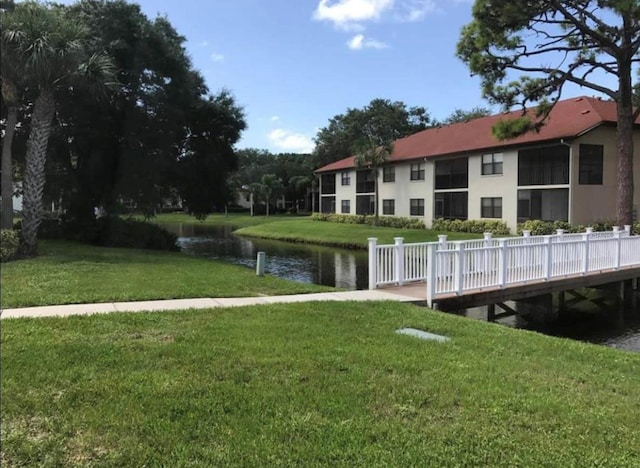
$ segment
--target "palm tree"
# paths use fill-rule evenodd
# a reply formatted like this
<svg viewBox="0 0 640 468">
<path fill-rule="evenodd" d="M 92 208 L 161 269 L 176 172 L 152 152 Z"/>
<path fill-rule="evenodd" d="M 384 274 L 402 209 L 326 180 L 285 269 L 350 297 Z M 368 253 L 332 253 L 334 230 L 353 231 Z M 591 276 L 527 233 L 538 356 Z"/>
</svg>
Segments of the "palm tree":
<svg viewBox="0 0 640 468">
<path fill-rule="evenodd" d="M 52 127 L 55 110 L 55 93 L 60 87 L 78 85 L 84 82 L 94 89 L 100 89 L 101 84 L 113 83 L 114 71 L 111 61 L 102 54 L 89 55 L 86 47 L 87 32 L 82 23 L 69 16 L 68 10 L 60 6 L 48 6 L 32 1 L 17 4 L 12 12 L 6 13 L 7 19 L 2 28 L 3 54 L 10 50 L 10 56 L 19 59 L 18 67 L 23 70 L 25 82 L 36 91 L 37 97 L 33 105 L 26 154 L 22 226 L 23 252 L 27 255 L 35 255 L 37 245 L 37 232 L 41 221 L 42 197 L 45 181 L 45 169 L 47 146 Z"/>
<path fill-rule="evenodd" d="M 393 143 L 384 141 L 371 135 L 358 142 L 355 147 L 355 162 L 357 167 L 368 167 L 372 172 L 374 179 L 374 225 L 379 225 L 379 191 L 378 187 L 379 167 L 383 165 L 388 161 L 393 149 Z"/>
<path fill-rule="evenodd" d="M 276 175 L 272 174 L 264 174 L 261 179 L 260 184 L 262 188 L 262 193 L 264 196 L 266 204 L 266 216 L 269 216 L 270 212 L 270 203 L 273 196 L 279 194 L 282 188 L 282 184 L 280 179 Z"/>
</svg>

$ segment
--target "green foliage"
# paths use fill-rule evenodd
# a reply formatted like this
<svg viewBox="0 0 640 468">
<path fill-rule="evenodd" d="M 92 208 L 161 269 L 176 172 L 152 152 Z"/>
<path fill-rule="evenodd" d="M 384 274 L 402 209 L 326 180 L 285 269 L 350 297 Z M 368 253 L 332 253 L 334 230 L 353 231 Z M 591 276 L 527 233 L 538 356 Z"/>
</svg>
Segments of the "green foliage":
<svg viewBox="0 0 640 468">
<path fill-rule="evenodd" d="M 492 129 L 493 134 L 499 141 L 516 137 L 534 128 L 534 121 L 529 117 L 519 117 L 521 118 L 507 120 L 501 119 L 496 123 Z"/>
<path fill-rule="evenodd" d="M 364 224 L 373 226 L 377 223 L 374 215 L 357 215 L 337 214 L 313 213 L 310 218 L 314 221 L 321 221 L 348 224 Z M 421 219 L 390 216 L 383 216 L 378 218 L 378 226 L 403 229 L 425 229 L 424 223 Z"/>
<path fill-rule="evenodd" d="M 460 220 L 456 219 L 452 220 L 448 219 L 434 219 L 432 223 L 431 229 L 436 231 L 449 232 L 460 232 L 480 234 L 488 232 L 498 236 L 510 235 L 509 229 L 504 221 L 498 220 Z"/>
<path fill-rule="evenodd" d="M 475 107 L 470 110 L 456 109 L 443 121 L 443 124 L 448 125 L 452 124 L 457 123 L 467 122 L 479 118 L 489 116 L 493 113 L 490 109 L 483 107 Z"/>
<path fill-rule="evenodd" d="M 618 224 L 613 221 L 607 221 L 607 220 L 592 222 L 589 226 L 579 225 L 572 225 L 567 222 L 561 221 L 528 220 L 523 223 L 518 224 L 517 231 L 519 235 L 525 230 L 530 231 L 532 235 L 555 235 L 558 229 L 562 229 L 567 233 L 584 233 L 587 227 L 592 227 L 594 231 L 610 231 Z M 632 229 L 636 234 L 640 233 L 640 222 L 636 222 L 632 227 Z"/>
<path fill-rule="evenodd" d="M 6 229 L 2 229 L 0 232 L 0 262 L 7 262 L 15 259 L 18 253 L 20 242 L 19 232 L 15 230 Z"/>
<path fill-rule="evenodd" d="M 400 101 L 393 102 L 387 99 L 373 99 L 368 105 L 361 109 L 348 108 L 345 113 L 334 116 L 326 127 L 320 129 L 315 139 L 314 162 L 316 168 L 347 157 L 355 155 L 354 146 L 364 139 L 368 140 L 370 132 L 366 131 L 367 125 L 376 127 L 375 135 L 379 135 L 382 139 L 375 145 L 382 146 L 397 139 L 425 129 L 431 124 L 431 119 L 426 109 L 422 107 L 415 107 L 407 108 L 406 104 Z"/>
</svg>

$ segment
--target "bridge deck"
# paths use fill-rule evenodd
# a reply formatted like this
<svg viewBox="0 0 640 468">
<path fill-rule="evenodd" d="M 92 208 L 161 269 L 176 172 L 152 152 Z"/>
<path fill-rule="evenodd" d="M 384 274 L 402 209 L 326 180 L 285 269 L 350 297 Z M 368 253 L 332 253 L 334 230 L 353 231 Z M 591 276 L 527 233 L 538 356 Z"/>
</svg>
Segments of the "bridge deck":
<svg viewBox="0 0 640 468">
<path fill-rule="evenodd" d="M 434 306 L 440 305 L 447 308 L 469 308 L 513 300 L 518 300 L 550 293 L 570 290 L 585 287 L 590 287 L 640 278 L 640 266 L 622 268 L 615 270 L 605 270 L 584 275 L 571 275 L 561 278 L 554 278 L 548 281 L 539 280 L 508 284 L 505 288 L 491 287 L 464 291 L 464 295 L 458 295 L 454 293 L 440 295 L 434 299 Z M 426 281 L 410 283 L 402 286 L 390 286 L 379 288 L 384 291 L 415 299 L 415 302 L 427 301 L 427 290 Z"/>
</svg>

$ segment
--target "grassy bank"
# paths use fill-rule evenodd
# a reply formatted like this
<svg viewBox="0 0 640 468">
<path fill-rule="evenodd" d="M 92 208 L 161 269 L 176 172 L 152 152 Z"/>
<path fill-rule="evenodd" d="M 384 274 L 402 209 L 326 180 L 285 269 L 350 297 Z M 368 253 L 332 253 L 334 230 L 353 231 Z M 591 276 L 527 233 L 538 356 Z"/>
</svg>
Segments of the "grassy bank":
<svg viewBox="0 0 640 468">
<path fill-rule="evenodd" d="M 277 215 L 273 216 L 259 216 L 253 217 L 242 214 L 231 214 L 227 217 L 217 214 L 208 216 L 205 221 L 200 222 L 187 215 L 179 214 L 161 214 L 151 221 L 159 223 L 192 223 L 208 225 L 230 225 L 240 228 L 234 233 L 244 236 L 301 243 L 340 247 L 366 249 L 368 237 L 377 237 L 380 243 L 394 243 L 394 237 L 404 237 L 405 242 L 421 242 L 436 241 L 439 234 L 447 234 L 450 240 L 457 240 L 481 238 L 481 235 L 464 233 L 449 233 L 420 229 L 404 229 L 315 221 L 308 216 Z"/>
<path fill-rule="evenodd" d="M 307 218 L 307 216 L 299 216 L 286 214 L 265 216 L 253 216 L 243 213 L 230 213 L 227 217 L 223 214 L 214 214 L 207 216 L 207 218 L 201 221 L 187 214 L 181 213 L 162 213 L 151 219 L 151 222 L 160 223 L 180 223 L 210 225 L 229 225 L 237 227 L 244 227 L 275 222 L 279 222 Z"/>
<path fill-rule="evenodd" d="M 239 235 L 295 242 L 363 249 L 367 247 L 369 237 L 378 237 L 378 243 L 389 244 L 394 243 L 394 237 L 403 237 L 405 242 L 422 242 L 437 241 L 437 235 L 444 233 L 424 229 L 403 229 L 371 226 L 360 224 L 347 224 L 317 221 L 313 221 L 309 218 L 299 218 L 281 222 L 279 221 L 245 227 L 234 232 Z M 445 233 L 450 240 L 481 238 L 481 235 L 462 233 Z"/>
<path fill-rule="evenodd" d="M 318 292 L 332 289 L 327 287 L 292 282 L 269 276 L 259 277 L 250 269 L 221 262 L 193 257 L 182 254 L 144 250 L 105 248 L 60 241 L 40 241 L 40 257 L 2 264 L 2 308 L 60 304 L 202 297 L 231 297 Z"/>
<path fill-rule="evenodd" d="M 6 320 L 2 327 L 2 466 L 494 466 L 498 467 L 567 466 L 632 467 L 640 460 L 640 395 L 640 355 L 524 332 L 399 304 L 311 303 L 172 313 L 128 314 L 50 319 Z M 452 342 L 441 344 L 394 334 L 395 328 L 411 326 L 450 336 Z"/>
</svg>

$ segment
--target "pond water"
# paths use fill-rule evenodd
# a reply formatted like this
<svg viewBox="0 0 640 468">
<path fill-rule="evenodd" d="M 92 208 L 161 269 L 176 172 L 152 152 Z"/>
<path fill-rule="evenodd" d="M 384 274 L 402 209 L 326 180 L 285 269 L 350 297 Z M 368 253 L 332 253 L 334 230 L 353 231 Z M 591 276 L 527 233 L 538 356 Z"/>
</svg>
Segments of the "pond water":
<svg viewBox="0 0 640 468">
<path fill-rule="evenodd" d="M 367 252 L 240 237 L 232 234 L 234 226 L 216 226 L 197 224 L 164 224 L 161 226 L 179 236 L 178 242 L 184 253 L 201 257 L 221 260 L 255 269 L 257 252 L 264 251 L 267 257 L 266 272 L 272 275 L 295 281 L 318 284 L 347 289 L 366 289 L 368 285 L 368 261 Z M 519 328 L 532 329 L 546 334 L 565 337 L 640 352 L 640 300 L 637 296 L 623 305 L 608 300 L 604 309 L 590 305 L 573 310 L 553 322 L 545 324 L 530 323 L 518 316 L 501 319 L 499 323 Z M 476 308 L 462 312 L 466 317 L 487 320 L 487 308 Z"/>
</svg>

